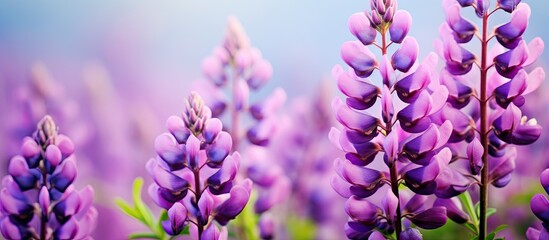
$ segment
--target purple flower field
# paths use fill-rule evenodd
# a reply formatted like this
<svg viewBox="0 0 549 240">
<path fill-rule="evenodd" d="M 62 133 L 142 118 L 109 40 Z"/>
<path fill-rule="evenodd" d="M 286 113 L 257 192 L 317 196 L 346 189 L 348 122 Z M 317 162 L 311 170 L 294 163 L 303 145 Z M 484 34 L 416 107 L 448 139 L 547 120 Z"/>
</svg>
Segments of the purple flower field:
<svg viewBox="0 0 549 240">
<path fill-rule="evenodd" d="M 147 2 L 122 0 L 88 3 L 0 2 L 0 232 L 3 239 L 283 239 L 366 239 L 371 240 L 464 239 L 485 240 L 508 239 L 549 240 L 549 127 L 549 84 L 545 79 L 547 56 L 544 51 L 544 39 L 548 39 L 549 2 L 528 0 L 489 0 L 235 1 L 181 1 Z"/>
</svg>

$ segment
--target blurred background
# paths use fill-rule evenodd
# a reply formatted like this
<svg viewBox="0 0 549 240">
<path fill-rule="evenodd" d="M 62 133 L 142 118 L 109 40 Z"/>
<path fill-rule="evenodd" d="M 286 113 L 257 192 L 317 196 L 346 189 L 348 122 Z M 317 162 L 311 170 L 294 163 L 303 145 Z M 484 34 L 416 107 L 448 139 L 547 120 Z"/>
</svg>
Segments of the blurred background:
<svg viewBox="0 0 549 240">
<path fill-rule="evenodd" d="M 350 14 L 369 9 L 369 1 L 264 0 L 202 1 L 142 1 L 120 0 L 87 2 L 67 1 L 0 1 L 0 168 L 4 174 L 10 156 L 17 153 L 21 137 L 29 134 L 39 118 L 45 113 L 57 116 L 61 132 L 71 137 L 76 142 L 79 167 L 78 185 L 93 184 L 100 213 L 99 232 L 112 234 L 113 239 L 123 238 L 133 222 L 114 209 L 113 195 L 129 198 L 133 178 L 139 175 L 149 179 L 144 167 L 145 162 L 155 154 L 153 148 L 154 138 L 164 131 L 164 122 L 169 116 L 183 112 L 184 100 L 196 81 L 203 81 L 201 62 L 223 40 L 228 16 L 235 15 L 244 27 L 253 45 L 261 50 L 264 58 L 270 61 L 274 70 L 273 78 L 254 98 L 264 97 L 276 87 L 282 87 L 288 95 L 287 108 L 297 99 L 314 97 L 323 80 L 327 80 L 328 91 L 335 96 L 336 86 L 329 76 L 333 66 L 342 62 L 339 55 L 340 46 L 353 38 L 346 26 Z M 409 11 L 413 17 L 413 24 L 409 34 L 417 39 L 420 45 L 420 59 L 433 50 L 433 42 L 438 36 L 438 28 L 445 19 L 440 0 L 399 0 L 399 8 Z M 516 186 L 510 186 L 508 192 L 531 189 L 542 169 L 547 167 L 546 152 L 549 142 L 543 138 L 528 148 L 526 160 L 518 160 Z M 549 1 L 525 1 L 531 6 L 532 14 L 525 39 L 529 40 L 539 36 L 548 41 L 549 35 L 546 25 L 549 21 Z M 545 93 L 549 88 L 547 80 L 541 89 L 530 96 L 529 116 L 536 117 L 544 127 L 549 125 L 549 110 Z M 549 56 L 546 50 L 537 65 L 545 65 Z M 113 218 L 125 222 L 124 228 L 111 223 Z M 509 16 L 502 14 L 495 16 L 503 22 Z M 329 208 L 339 208 L 344 215 L 342 206 L 333 205 Z M 506 198 L 493 201 L 501 202 Z"/>
</svg>

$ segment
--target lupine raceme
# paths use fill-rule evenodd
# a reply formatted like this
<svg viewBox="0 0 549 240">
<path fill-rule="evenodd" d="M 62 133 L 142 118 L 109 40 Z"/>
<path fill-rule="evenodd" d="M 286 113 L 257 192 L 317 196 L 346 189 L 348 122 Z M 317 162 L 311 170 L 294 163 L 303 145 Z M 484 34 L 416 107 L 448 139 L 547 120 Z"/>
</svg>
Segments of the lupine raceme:
<svg viewBox="0 0 549 240">
<path fill-rule="evenodd" d="M 338 65 L 333 70 L 333 75 L 341 92 L 345 95 L 345 102 L 335 98 L 332 106 L 343 129 L 332 128 L 329 136 L 333 143 L 345 153 L 345 159 L 335 159 L 334 166 L 337 174 L 332 180 L 332 187 L 342 196 L 348 199 L 344 207 L 350 218 L 345 228 L 347 237 L 354 239 L 421 239 L 420 231 L 409 227 L 410 223 L 425 229 L 438 228 L 446 223 L 447 209 L 444 204 L 429 206 L 428 195 L 446 195 L 454 189 L 444 176 L 454 172 L 449 166 L 452 151 L 444 147 L 454 129 L 449 121 L 438 124 L 430 118 L 442 108 L 448 97 L 448 89 L 440 84 L 433 74 L 437 61 L 436 54 L 430 54 L 422 63 L 417 62 L 418 44 L 413 37 L 407 36 L 412 19 L 407 11 L 397 9 L 397 2 L 393 0 L 371 0 L 371 11 L 355 13 L 349 18 L 349 30 L 358 40 L 344 43 L 341 49 L 341 57 L 350 68 L 348 72 Z M 380 203 L 376 204 L 369 198 L 386 185 L 387 189 L 383 189 Z M 379 50 L 382 56 L 376 56 L 371 49 Z M 401 189 L 403 183 L 409 190 Z"/>
<path fill-rule="evenodd" d="M 50 116 L 45 116 L 38 124 L 32 137 L 26 137 L 23 141 L 21 148 L 21 155 L 14 156 L 10 161 L 8 169 L 9 174 L 2 179 L 2 188 L 0 192 L 0 232 L 5 239 L 91 239 L 89 235 L 94 229 L 97 213 L 96 209 L 92 205 L 94 192 L 90 185 L 81 190 L 77 190 L 73 184 L 77 174 L 76 160 L 73 154 L 74 150 L 74 143 L 66 136 L 58 133 L 58 127 Z"/>
<path fill-rule="evenodd" d="M 531 11 L 529 6 L 519 0 L 504 0 L 492 1 L 492 9 L 490 0 L 463 1 L 459 0 L 444 0 L 443 4 L 446 14 L 446 22 L 441 25 L 440 32 L 441 40 L 437 42 L 437 47 L 446 64 L 440 75 L 440 82 L 449 88 L 448 103 L 436 117 L 436 122 L 451 121 L 454 127 L 448 146 L 452 149 L 452 159 L 466 160 L 469 171 L 463 174 L 473 178 L 473 183 L 479 185 L 479 203 L 478 226 L 473 227 L 473 233 L 478 235 L 478 239 L 485 239 L 487 235 L 487 217 L 489 184 L 499 188 L 506 186 L 510 182 L 517 155 L 514 145 L 527 145 L 537 140 L 541 133 L 541 128 L 535 119 L 529 119 L 523 115 L 520 108 L 525 104 L 524 96 L 535 90 L 546 76 L 542 68 L 528 68 L 540 55 L 544 47 L 543 41 L 538 37 L 527 43 L 523 36 L 527 27 Z M 493 13 L 503 11 L 510 14 L 510 21 L 495 26 L 490 21 Z M 462 9 L 471 9 L 479 19 L 480 25 L 476 25 L 462 15 Z M 480 49 L 477 55 L 468 48 L 469 42 L 480 41 Z"/>
<path fill-rule="evenodd" d="M 147 163 L 147 169 L 155 181 L 149 188 L 149 193 L 152 199 L 161 207 L 167 210 L 168 219 L 161 222 L 164 231 L 170 235 L 179 235 L 188 225 L 190 234 L 195 239 L 226 239 L 228 233 L 225 226 L 241 212 L 247 204 L 252 186 L 251 180 L 247 179 L 240 180 L 236 178 L 240 163 L 240 153 L 231 151 L 233 146 L 231 136 L 226 132 L 222 130 L 223 126 L 220 120 L 216 118 L 211 118 L 211 111 L 195 91 L 187 99 L 183 116 L 172 116 L 167 120 L 166 125 L 168 132 L 158 136 L 155 142 L 155 149 L 158 155 Z"/>
<path fill-rule="evenodd" d="M 266 84 L 271 77 L 273 72 L 271 64 L 263 58 L 261 53 L 258 49 L 251 46 L 248 37 L 239 21 L 234 17 L 230 17 L 224 40 L 221 46 L 215 49 L 213 55 L 203 60 L 203 71 L 205 76 L 215 87 L 209 89 L 206 94 L 207 103 L 212 109 L 212 116 L 221 116 L 224 112 L 228 112 L 228 131 L 232 137 L 234 150 L 241 150 L 246 159 L 243 163 L 241 174 L 248 177 L 255 183 L 253 188 L 257 190 L 257 198 L 254 204 L 253 212 L 248 213 L 247 209 L 239 219 L 252 218 L 254 213 L 260 215 L 258 233 L 252 229 L 257 227 L 249 225 L 254 221 L 243 220 L 238 221 L 240 238 L 253 239 L 259 237 L 266 239 L 274 237 L 273 219 L 266 212 L 286 199 L 290 189 L 290 182 L 277 162 L 271 159 L 268 146 L 270 138 L 275 132 L 277 127 L 277 112 L 284 104 L 286 97 L 285 91 L 280 88 L 276 88 L 271 95 L 250 105 L 249 100 L 250 90 L 257 91 Z M 253 124 L 249 127 L 247 122 L 243 120 L 246 114 L 253 119 Z M 223 90 L 227 92 L 230 100 L 226 100 Z"/>
</svg>

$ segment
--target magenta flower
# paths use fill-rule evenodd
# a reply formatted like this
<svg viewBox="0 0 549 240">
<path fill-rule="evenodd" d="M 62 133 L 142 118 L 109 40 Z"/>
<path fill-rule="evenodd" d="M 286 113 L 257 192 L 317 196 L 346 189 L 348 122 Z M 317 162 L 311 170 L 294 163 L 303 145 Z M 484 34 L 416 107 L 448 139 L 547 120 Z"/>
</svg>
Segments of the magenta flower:
<svg viewBox="0 0 549 240">
<path fill-rule="evenodd" d="M 76 190 L 73 184 L 77 173 L 73 142 L 66 136 L 58 134 L 58 128 L 50 116 L 46 116 L 38 123 L 33 137 L 26 137 L 21 147 L 21 155 L 16 156 L 11 159 L 8 170 L 9 174 L 2 179 L 2 188 L 0 192 L 0 202 L 2 206 L 0 213 L 0 233 L 7 239 L 83 239 L 88 237 L 94 229 L 97 216 L 97 210 L 91 206 L 93 201 L 93 189 L 89 186 L 80 191 Z"/>
<path fill-rule="evenodd" d="M 158 156 L 147 163 L 147 168 L 154 180 L 149 189 L 149 194 L 158 205 L 168 211 L 168 220 L 161 223 L 164 229 L 169 235 L 179 235 L 186 226 L 190 224 L 191 233 L 197 239 L 217 239 L 226 237 L 227 232 L 224 226 L 238 215 L 243 210 L 249 199 L 252 184 L 249 179 L 238 182 L 235 178 L 240 165 L 240 156 L 238 152 L 231 153 L 232 143 L 230 135 L 222 130 L 222 124 L 217 118 L 211 118 L 211 110 L 203 103 L 202 99 L 197 93 L 193 92 L 186 101 L 186 107 L 182 117 L 171 116 L 166 123 L 169 132 L 161 135 L 156 139 L 155 146 Z M 223 226 L 220 231 L 214 221 Z"/>
</svg>

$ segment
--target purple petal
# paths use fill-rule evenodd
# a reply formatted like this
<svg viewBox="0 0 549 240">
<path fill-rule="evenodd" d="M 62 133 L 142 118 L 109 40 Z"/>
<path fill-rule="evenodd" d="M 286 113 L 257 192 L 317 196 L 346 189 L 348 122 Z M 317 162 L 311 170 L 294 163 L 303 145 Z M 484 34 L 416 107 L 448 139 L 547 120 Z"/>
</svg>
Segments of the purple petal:
<svg viewBox="0 0 549 240">
<path fill-rule="evenodd" d="M 262 86 L 272 77 L 273 73 L 273 68 L 270 62 L 264 59 L 260 59 L 260 60 L 255 62 L 253 68 L 252 72 L 248 80 L 247 79 L 248 84 L 251 88 L 255 90 L 261 87 Z"/>
<path fill-rule="evenodd" d="M 185 164 L 185 152 L 183 148 L 179 146 L 176 140 L 172 134 L 164 133 L 156 138 L 155 143 L 155 149 L 159 157 L 169 166 L 171 170 L 179 170 L 183 168 Z"/>
<path fill-rule="evenodd" d="M 35 187 L 39 178 L 31 172 L 28 166 L 26 161 L 20 156 L 15 156 L 10 160 L 8 168 L 8 172 L 13 178 L 22 191 L 26 191 Z"/>
<path fill-rule="evenodd" d="M 260 146 L 265 146 L 269 144 L 269 141 L 276 130 L 276 124 L 277 118 L 273 116 L 258 122 L 255 126 L 254 126 L 247 131 L 246 136 L 249 141 L 253 144 Z"/>
<path fill-rule="evenodd" d="M 360 222 L 364 224 L 374 226 L 379 222 L 378 217 L 382 214 L 382 210 L 378 207 L 370 202 L 369 200 L 365 199 L 360 199 L 355 196 L 352 196 L 346 201 L 345 206 L 345 210 L 348 215 L 354 220 Z"/>
<path fill-rule="evenodd" d="M 278 87 L 266 98 L 262 101 L 251 106 L 249 111 L 253 118 L 257 120 L 261 120 L 265 118 L 273 115 L 283 106 L 285 101 L 287 97 L 286 92 L 282 88 Z"/>
<path fill-rule="evenodd" d="M 162 222 L 162 225 L 165 231 L 169 234 L 173 236 L 178 235 L 185 227 L 187 219 L 187 210 L 181 203 L 177 202 L 168 210 L 168 220 Z"/>
<path fill-rule="evenodd" d="M 424 131 L 429 127 L 431 123 L 430 119 L 425 117 L 430 113 L 433 102 L 431 97 L 426 91 L 422 91 L 415 102 L 407 106 L 403 109 L 397 113 L 397 117 L 403 130 L 412 133 L 418 133 Z"/>
<path fill-rule="evenodd" d="M 19 199 L 14 196 L 11 195 L 6 188 L 3 188 L 0 192 L 0 201 L 3 211 L 7 213 L 8 214 L 17 216 L 18 215 L 25 216 L 29 216 L 32 218 L 33 213 L 34 209 L 33 205 L 32 205 L 28 203 L 23 199 Z M 28 220 L 24 222 L 27 222 L 31 220 L 32 219 L 26 219 Z"/>
<path fill-rule="evenodd" d="M 435 180 L 439 174 L 441 167 L 437 160 L 433 160 L 426 166 L 419 167 L 408 171 L 404 174 L 404 179 L 407 185 L 410 189 L 416 193 L 420 194 L 427 195 L 433 194 L 436 188 L 436 182 Z"/>
<path fill-rule="evenodd" d="M 209 160 L 208 164 L 210 167 L 215 166 L 219 166 L 220 163 L 227 157 L 231 150 L 232 146 L 232 138 L 227 132 L 221 131 L 211 145 L 209 145 L 206 149 L 207 156 Z"/>
<path fill-rule="evenodd" d="M 454 36 L 455 40 L 459 43 L 465 43 L 470 41 L 474 35 L 476 28 L 472 23 L 462 17 L 460 14 L 461 7 L 457 4 L 455 4 L 450 6 L 446 7 L 446 17 L 447 15 L 446 21 L 450 27 L 454 32 Z"/>
<path fill-rule="evenodd" d="M 371 235 L 368 238 L 368 240 L 386 240 L 385 236 L 380 232 L 378 231 L 373 231 Z"/>
<path fill-rule="evenodd" d="M 515 10 L 521 1 L 522 0 L 497 0 L 498 4 L 499 7 L 507 12 L 511 13 L 511 12 Z"/>
<path fill-rule="evenodd" d="M 508 78 L 512 78 L 521 70 L 523 65 L 528 58 L 529 53 L 528 48 L 525 42 L 521 41 L 516 48 L 508 51 L 495 57 L 494 60 L 495 67 L 498 73 L 504 77 Z"/>
<path fill-rule="evenodd" d="M 341 57 L 344 61 L 346 63 L 354 69 L 357 76 L 364 78 L 369 77 L 377 65 L 374 54 L 365 46 L 361 43 L 357 41 L 350 41 L 345 43 L 344 43 L 341 49 Z"/>
<path fill-rule="evenodd" d="M 503 108 L 507 108 L 508 105 L 516 99 L 514 98 L 520 97 L 525 91 L 527 87 L 527 80 L 528 76 L 525 70 L 520 70 L 515 77 L 506 83 L 496 88 L 494 91 L 495 98 L 497 103 Z"/>
<path fill-rule="evenodd" d="M 338 175 L 333 175 L 330 182 L 332 189 L 333 189 L 341 196 L 345 198 L 349 198 L 354 194 L 352 194 L 350 189 L 351 185 Z"/>
<path fill-rule="evenodd" d="M 376 86 L 372 84 L 365 81 L 361 81 L 356 79 L 352 77 L 350 73 L 345 72 L 341 74 L 337 77 L 337 83 L 338 87 L 342 93 L 349 97 L 357 100 L 364 104 L 365 108 L 359 110 L 362 110 L 371 107 L 375 103 L 377 99 L 377 95 L 380 93 L 380 89 Z"/>
<path fill-rule="evenodd" d="M 350 239 L 367 239 L 372 233 L 376 226 L 368 226 L 361 223 L 350 221 L 352 222 L 347 222 L 345 226 L 345 230 L 346 236 Z"/>
<path fill-rule="evenodd" d="M 433 207 L 417 214 L 412 217 L 409 218 L 412 222 L 413 223 L 418 226 L 425 229 L 435 229 L 445 225 L 446 221 L 446 209 L 443 207 Z"/>
<path fill-rule="evenodd" d="M 365 113 L 358 112 L 353 110 L 346 106 L 342 106 L 344 107 L 339 108 L 336 115 L 337 120 L 346 127 L 364 135 L 371 138 L 372 138 L 378 135 L 377 128 L 380 121 L 376 118 Z"/>
<path fill-rule="evenodd" d="M 540 181 L 546 192 L 549 194 L 549 169 L 545 169 L 540 175 Z"/>
<path fill-rule="evenodd" d="M 46 150 L 45 155 L 45 159 L 52 168 L 51 169 L 49 172 L 51 173 L 56 166 L 61 162 L 62 158 L 62 154 L 59 148 L 55 145 L 49 145 Z"/>
<path fill-rule="evenodd" d="M 221 190 L 229 181 L 233 181 L 238 171 L 240 158 L 238 152 L 236 152 L 232 155 L 227 157 L 223 163 L 220 169 L 210 177 L 208 178 L 207 182 L 210 188 L 214 194 L 217 190 Z"/>
<path fill-rule="evenodd" d="M 208 223 L 209 218 L 211 214 L 214 209 L 214 200 L 211 194 L 208 190 L 207 190 L 203 192 L 198 201 L 198 209 L 199 211 L 197 217 L 198 224 L 205 225 Z"/>
<path fill-rule="evenodd" d="M 431 73 L 429 68 L 430 67 L 422 63 L 415 72 L 398 81 L 395 85 L 395 89 L 399 98 L 403 101 L 407 103 L 411 103 L 415 101 L 419 96 L 422 91 L 427 88 L 431 81 Z"/>
<path fill-rule="evenodd" d="M 153 170 L 153 177 L 156 184 L 162 188 L 169 190 L 174 193 L 181 192 L 186 192 L 186 191 L 189 186 L 189 182 L 182 178 L 176 175 L 171 172 L 166 170 L 159 166 L 156 166 Z"/>
<path fill-rule="evenodd" d="M 76 218 L 70 218 L 70 219 L 58 228 L 53 234 L 55 239 L 74 239 L 78 232 L 78 225 L 75 219 Z"/>
<path fill-rule="evenodd" d="M 201 235 L 200 240 L 219 240 L 224 238 L 224 236 L 223 235 L 227 233 L 225 232 L 226 233 L 221 232 L 215 224 L 212 223 L 208 225 L 208 226 Z"/>
<path fill-rule="evenodd" d="M 484 152 L 484 148 L 480 142 L 476 137 L 467 147 L 467 155 L 469 160 L 470 170 L 473 175 L 478 175 L 483 166 L 482 157 Z"/>
<path fill-rule="evenodd" d="M 74 144 L 71 139 L 64 135 L 61 134 L 57 136 L 55 145 L 58 147 L 62 154 L 62 158 L 64 159 L 74 153 Z"/>
<path fill-rule="evenodd" d="M 171 134 L 173 135 L 179 144 L 182 144 L 186 142 L 191 133 L 190 132 L 185 126 L 184 122 L 182 121 L 184 120 L 179 117 L 175 116 L 170 116 L 166 122 L 166 127 Z"/>
<path fill-rule="evenodd" d="M 454 197 L 454 198 L 445 199 L 443 198 L 437 198 L 433 204 L 434 207 L 445 207 L 447 212 L 448 218 L 457 223 L 460 224 L 466 223 L 469 219 L 469 215 L 465 213 L 462 209 L 461 203 L 460 203 L 458 199 Z"/>
<path fill-rule="evenodd" d="M 537 194 L 532 197 L 530 204 L 532 212 L 541 220 L 544 222 L 549 222 L 549 201 L 546 196 L 545 196 L 541 194 Z"/>
<path fill-rule="evenodd" d="M 446 61 L 446 70 L 453 75 L 463 75 L 467 73 L 471 70 L 475 60 L 475 55 L 459 45 L 454 39 L 447 39 L 444 43 L 444 57 Z"/>
<path fill-rule="evenodd" d="M 406 37 L 402 43 L 401 47 L 392 55 L 391 60 L 393 68 L 402 72 L 408 72 L 413 65 L 417 59 L 419 48 L 418 44 L 415 38 L 411 37 Z"/>
<path fill-rule="evenodd" d="M 396 220 L 396 212 L 398 207 L 399 209 L 399 200 L 395 195 L 389 187 L 381 201 L 381 204 L 385 213 L 387 217 L 392 222 Z"/>
<path fill-rule="evenodd" d="M 217 86 L 221 86 L 225 85 L 227 81 L 227 77 L 225 73 L 224 66 L 222 62 L 218 57 L 214 56 L 212 56 L 205 58 L 202 62 L 202 66 L 203 74 L 211 81 Z"/>
<path fill-rule="evenodd" d="M 250 196 L 250 192 L 244 187 L 240 185 L 237 185 L 232 188 L 230 192 L 230 196 L 227 200 L 217 207 L 215 219 L 222 225 L 226 225 L 229 221 L 233 219 L 243 210 L 246 205 L 248 201 Z M 251 181 L 248 178 L 244 181 Z"/>
<path fill-rule="evenodd" d="M 522 35 L 525 31 L 528 25 L 528 21 L 530 16 L 530 7 L 525 4 L 520 4 L 518 8 L 511 13 L 511 18 L 509 23 L 504 24 L 500 26 L 495 29 L 495 35 L 499 43 L 505 47 L 511 49 L 515 48 L 519 42 Z"/>
<path fill-rule="evenodd" d="M 427 200 L 428 200 L 428 197 L 424 195 L 417 194 L 413 194 L 415 195 L 408 201 L 404 207 L 404 211 L 408 212 L 409 213 L 414 213 L 424 208 Z"/>
<path fill-rule="evenodd" d="M 3 237 L 7 239 L 26 239 L 30 238 L 30 233 L 29 231 L 29 236 L 23 235 L 19 227 L 15 224 L 11 222 L 10 218 L 4 216 L 0 222 L 0 231 Z"/>
<path fill-rule="evenodd" d="M 540 230 L 530 227 L 529 227 L 526 232 L 526 236 L 528 240 L 539 240 L 541 239 L 540 236 L 541 233 Z"/>
<path fill-rule="evenodd" d="M 274 235 L 275 227 L 274 221 L 271 216 L 267 214 L 264 214 L 260 216 L 260 217 L 258 225 L 261 239 L 273 239 Z"/>
<path fill-rule="evenodd" d="M 371 26 L 370 22 L 364 12 L 358 12 L 360 13 L 355 13 L 349 18 L 348 22 L 348 26 L 351 33 L 361 41 L 363 45 L 368 45 L 372 44 L 375 40 L 377 32 L 375 28 Z"/>
<path fill-rule="evenodd" d="M 421 240 L 423 239 L 422 235 L 420 231 L 414 228 L 409 228 L 402 232 L 401 231 L 400 238 L 402 240 Z"/>
<path fill-rule="evenodd" d="M 199 167 L 199 160 L 200 144 L 200 140 L 193 135 L 191 134 L 187 140 L 185 147 L 186 147 L 186 151 L 185 151 L 188 164 L 192 169 L 195 169 Z"/>
<path fill-rule="evenodd" d="M 21 147 L 21 152 L 22 156 L 26 159 L 28 164 L 30 168 L 35 168 L 37 167 L 39 163 L 41 150 L 37 143 L 31 138 L 25 138 Z"/>
<path fill-rule="evenodd" d="M 334 163 L 334 167 L 336 168 L 336 172 L 342 177 L 350 183 L 362 186 L 369 188 L 375 185 L 383 179 L 383 173 L 380 172 L 374 169 L 356 166 L 349 161 L 345 160 L 336 159 Z"/>
<path fill-rule="evenodd" d="M 73 159 L 69 158 L 69 159 L 64 160 L 62 164 L 57 168 L 56 169 L 52 175 L 50 182 L 56 189 L 62 192 L 64 192 L 70 184 L 72 184 L 75 178 L 76 178 L 77 172 L 76 164 Z"/>
<path fill-rule="evenodd" d="M 542 67 L 537 67 L 528 74 L 527 87 L 523 94 L 524 95 L 528 94 L 539 88 L 545 78 L 545 72 Z"/>
<path fill-rule="evenodd" d="M 50 203 L 50 198 L 49 193 L 46 187 L 44 186 L 42 186 L 41 190 L 40 190 L 38 199 L 39 205 L 41 209 L 42 217 L 46 218 L 47 219 L 49 218 L 48 214 Z"/>
<path fill-rule="evenodd" d="M 447 72 L 449 71 L 443 70 L 440 77 L 442 85 L 446 86 L 449 92 L 448 102 L 452 104 L 453 107 L 460 109 L 466 106 L 470 101 L 471 97 L 473 94 L 473 89 L 467 85 L 463 83 L 457 79 L 454 79 L 452 75 Z"/>
<path fill-rule="evenodd" d="M 528 66 L 535 62 L 541 55 L 543 53 L 544 49 L 544 43 L 542 39 L 538 37 L 535 37 L 528 45 L 528 58 L 524 64 L 522 65 L 524 66 Z"/>
<path fill-rule="evenodd" d="M 220 120 L 216 118 L 211 118 L 207 120 L 206 119 L 205 126 L 203 133 L 202 133 L 206 143 L 211 144 L 221 131 L 223 126 Z"/>
<path fill-rule="evenodd" d="M 411 16 L 407 11 L 403 10 L 398 10 L 394 15 L 393 21 L 390 26 L 389 29 L 390 34 L 390 38 L 392 42 L 401 43 L 402 41 L 406 36 L 408 32 L 412 22 L 412 18 Z"/>
</svg>

